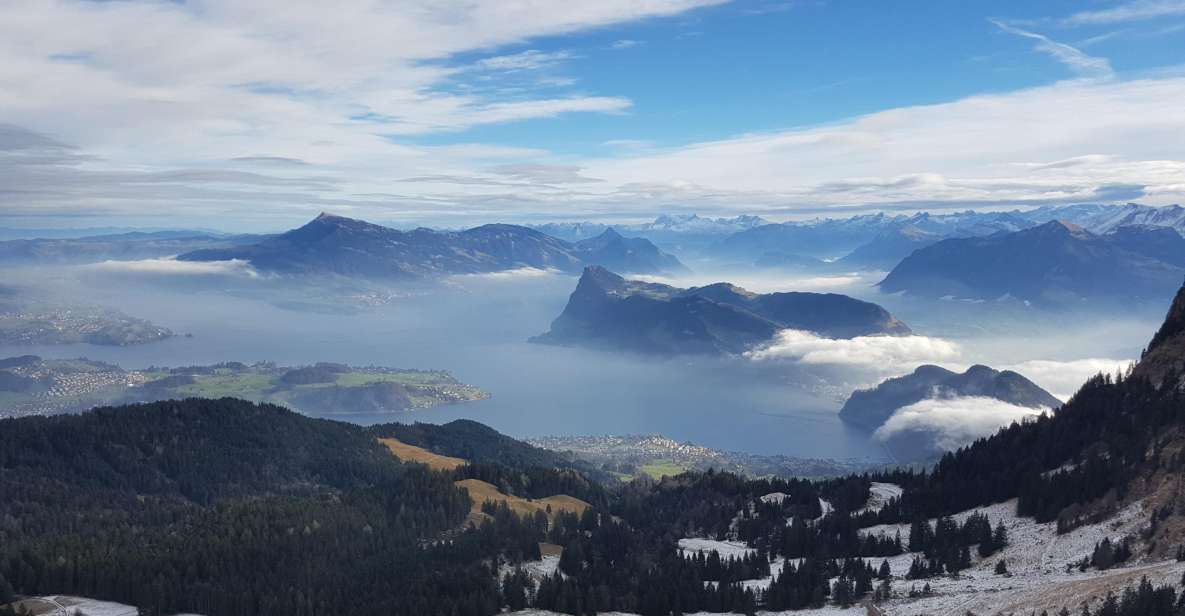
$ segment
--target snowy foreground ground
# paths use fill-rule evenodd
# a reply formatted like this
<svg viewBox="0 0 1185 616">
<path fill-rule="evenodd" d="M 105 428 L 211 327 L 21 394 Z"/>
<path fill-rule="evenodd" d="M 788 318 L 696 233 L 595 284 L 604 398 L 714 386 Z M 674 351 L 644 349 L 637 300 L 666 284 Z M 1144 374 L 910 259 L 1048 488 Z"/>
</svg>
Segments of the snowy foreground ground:
<svg viewBox="0 0 1185 616">
<path fill-rule="evenodd" d="M 87 598 L 56 595 L 50 595 L 22 601 L 20 605 L 38 616 L 73 616 L 78 613 L 87 616 L 138 616 L 139 611 L 135 607 L 118 603 L 102 601 Z"/>
<path fill-rule="evenodd" d="M 1036 524 L 1031 519 L 1015 517 L 1015 500 L 954 515 L 960 522 L 976 510 L 986 514 L 993 525 L 1001 519 L 1008 530 L 1009 546 L 999 553 L 983 560 L 976 557 L 975 565 L 958 578 L 941 577 L 915 582 L 903 579 L 914 556 L 909 554 L 888 558 L 896 597 L 881 606 L 888 616 L 962 616 L 971 611 L 978 616 L 1005 615 L 1028 616 L 1032 611 L 1054 613 L 1064 606 L 1076 613 L 1085 600 L 1095 608 L 1108 591 L 1117 592 L 1146 576 L 1154 585 L 1178 583 L 1185 572 L 1185 564 L 1172 561 L 1134 561 L 1109 570 L 1079 572 L 1073 565 L 1090 554 L 1096 544 L 1107 537 L 1115 541 L 1141 531 L 1148 517 L 1139 503 L 1126 508 L 1107 521 L 1058 536 L 1054 523 Z M 50 596 L 39 599 L 36 613 L 53 616 L 72 616 L 76 610 L 87 616 L 137 616 L 136 608 L 127 605 L 72 597 Z M 720 541 L 703 538 L 683 538 L 677 545 L 685 555 L 716 550 L 723 556 L 741 556 L 753 550 L 740 541 Z M 841 608 L 829 606 L 820 609 L 779 612 L 760 612 L 765 616 L 864 616 L 864 607 Z M 555 573 L 560 557 L 551 554 L 523 567 L 538 579 Z M 884 525 L 863 529 L 863 533 L 908 536 L 908 525 Z M 873 509 L 895 494 L 890 483 L 876 489 L 868 506 Z M 919 588 L 928 581 L 934 595 L 916 599 L 906 597 L 912 585 Z M 1002 577 L 992 572 L 997 561 L 1004 558 L 1012 575 Z M 769 587 L 772 577 L 744 582 L 745 586 L 758 590 Z M 539 610 L 516 611 L 513 616 L 560 616 L 553 612 Z M 772 575 L 778 575 L 786 563 L 781 557 L 771 564 Z M 869 562 L 878 568 L 882 559 L 873 557 Z M 608 612 L 605 616 L 634 616 Z"/>
<path fill-rule="evenodd" d="M 1185 564 L 1172 561 L 1136 561 L 1105 571 L 1079 572 L 1073 565 L 1090 555 L 1096 544 L 1106 538 L 1116 540 L 1138 533 L 1146 523 L 1147 516 L 1140 504 L 1131 505 L 1106 522 L 1081 528 L 1059 536 L 1054 523 L 1038 524 L 1029 519 L 1016 517 L 1014 500 L 954 515 L 960 522 L 976 511 L 986 514 L 994 526 L 1001 519 L 1009 532 L 1009 546 L 995 555 L 981 560 L 972 549 L 975 565 L 958 578 L 941 577 L 915 582 L 903 579 L 914 556 L 907 554 L 886 559 L 872 558 L 867 560 L 875 567 L 887 559 L 893 575 L 893 587 L 896 597 L 880 607 L 890 616 L 962 616 L 969 611 L 979 616 L 1016 614 L 1022 616 L 1045 609 L 1053 614 L 1064 605 L 1075 613 L 1086 600 L 1096 607 L 1108 591 L 1118 592 L 1146 576 L 1154 584 L 1177 584 L 1185 570 Z M 739 541 L 720 541 L 702 538 L 687 538 L 679 540 L 679 547 L 685 555 L 716 550 L 726 557 L 748 554 L 752 549 Z M 864 607 L 841 608 L 829 606 L 821 609 L 759 613 L 768 616 L 864 616 Z M 861 532 L 891 536 L 899 531 L 904 541 L 908 536 L 908 525 L 883 525 L 866 529 Z M 895 495 L 893 486 L 886 484 L 874 492 L 868 508 L 875 508 Z M 933 596 L 915 599 L 906 597 L 912 585 L 921 588 L 927 581 L 932 588 Z M 1010 576 L 997 575 L 992 571 L 1001 557 L 1007 561 Z M 554 616 L 552 612 L 537 610 L 516 611 L 515 616 Z M 761 589 L 768 587 L 772 578 L 744 582 L 747 587 Z M 770 565 L 775 576 L 785 564 L 780 558 Z"/>
</svg>

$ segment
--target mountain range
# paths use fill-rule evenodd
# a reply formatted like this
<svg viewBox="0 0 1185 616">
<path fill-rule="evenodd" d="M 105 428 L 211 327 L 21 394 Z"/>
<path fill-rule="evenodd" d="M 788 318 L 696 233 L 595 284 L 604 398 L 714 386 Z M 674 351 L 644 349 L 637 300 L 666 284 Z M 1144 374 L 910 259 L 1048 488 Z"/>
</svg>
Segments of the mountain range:
<svg viewBox="0 0 1185 616">
<path fill-rule="evenodd" d="M 695 214 L 663 214 L 651 222 L 636 223 L 559 222 L 531 225 L 536 229 L 568 241 L 578 241 L 596 236 L 608 229 L 613 229 L 627 236 L 647 239 L 664 248 L 682 253 L 694 253 L 715 242 L 734 233 L 767 224 L 766 220 L 754 215 L 742 215 L 730 218 L 717 218 L 701 217 Z"/>
<path fill-rule="evenodd" d="M 727 283 L 683 289 L 661 284 L 626 279 L 601 267 L 590 267 L 585 269 L 563 312 L 553 321 L 550 331 L 532 340 L 536 342 L 660 354 L 704 353 L 711 354 L 736 354 L 769 341 L 782 329 L 802 329 L 829 337 L 844 338 L 876 334 L 907 334 L 911 330 L 880 306 L 842 295 L 794 292 L 757 294 Z"/>
<path fill-rule="evenodd" d="M 968 211 L 948 214 L 920 213 L 908 216 L 879 213 L 841 218 L 827 218 L 766 224 L 736 233 L 709 247 L 704 253 L 719 260 L 750 261 L 768 253 L 787 253 L 831 260 L 840 259 L 872 243 L 865 251 L 876 254 L 878 261 L 884 258 L 876 244 L 884 244 L 896 237 L 911 236 L 915 239 L 988 235 L 1003 231 L 1014 231 L 1034 225 L 1017 212 L 981 212 Z M 854 263 L 861 263 L 864 259 L 858 255 Z"/>
<path fill-rule="evenodd" d="M 870 269 L 890 269 L 916 250 L 929 246 L 941 240 L 943 236 L 939 233 L 926 231 L 912 223 L 894 224 L 834 263 L 843 268 Z"/>
<path fill-rule="evenodd" d="M 1167 228 L 1185 235 L 1185 209 L 1178 206 L 1157 207 L 1142 205 L 1073 204 L 1025 210 L 982 212 L 972 210 L 939 214 L 926 212 L 909 215 L 876 214 L 763 224 L 740 230 L 701 249 L 700 255 L 719 260 L 749 262 L 760 260 L 768 264 L 774 255 L 792 255 L 795 259 L 807 257 L 835 261 L 835 265 L 868 269 L 889 268 L 918 248 L 949 238 L 985 237 L 1004 232 L 1015 232 L 1058 220 L 1069 222 L 1096 234 L 1109 234 L 1123 227 L 1136 226 Z"/>
<path fill-rule="evenodd" d="M 70 264 L 91 263 L 109 260 L 132 260 L 160 258 L 198 250 L 211 249 L 225 249 L 257 242 L 267 236 L 253 235 L 225 235 L 194 231 L 157 231 L 153 232 L 136 232 L 68 238 L 14 239 L 0 242 L 0 263 L 13 264 Z"/>
<path fill-rule="evenodd" d="M 982 237 L 947 239 L 917 250 L 900 262 L 879 284 L 881 290 L 888 293 L 905 292 L 912 295 L 977 300 L 1015 299 L 1041 306 L 1070 307 L 1086 302 L 1147 300 L 1165 301 L 1185 276 L 1181 261 L 1185 251 L 1185 240 L 1172 229 L 1142 226 L 1121 227 L 1109 235 L 1097 235 L 1066 221 L 1053 221 L 1025 230 Z"/>
<path fill-rule="evenodd" d="M 439 231 L 425 228 L 403 231 L 345 217 L 323 214 L 304 226 L 253 244 L 228 248 L 199 250 L 180 255 L 178 259 L 185 261 L 220 261 L 238 259 L 249 261 L 257 270 L 288 275 L 323 274 L 391 280 L 416 280 L 454 274 L 486 273 L 526 267 L 574 272 L 589 264 L 608 264 L 634 273 L 663 273 L 682 270 L 683 266 L 676 258 L 661 251 L 644 239 L 626 239 L 610 229 L 592 238 L 573 243 L 525 227 L 502 224 L 490 224 L 461 231 Z"/>
<path fill-rule="evenodd" d="M 876 214 L 772 223 L 758 216 L 746 215 L 713 219 L 692 214 L 666 214 L 646 223 L 556 222 L 532 225 L 528 227 L 574 246 L 610 231 L 625 238 L 648 240 L 656 247 L 645 249 L 718 262 L 790 269 L 888 269 L 915 250 L 942 239 L 990 236 L 1002 232 L 1015 232 L 1057 220 L 1067 221 L 1095 234 L 1110 234 L 1122 228 L 1135 226 L 1171 229 L 1185 235 L 1185 208 L 1178 206 L 1155 207 L 1131 203 L 1123 205 L 1085 204 L 1047 206 L 1036 209 L 988 212 L 972 211 L 902 215 Z M 113 233 L 98 228 L 87 235 L 86 229 L 71 232 L 14 230 L 8 235 L 31 239 L 0 241 L 0 263 L 82 263 L 109 260 L 156 258 L 189 253 L 186 258 L 205 259 L 208 254 L 251 252 L 265 262 L 266 246 L 245 251 L 238 250 L 276 238 L 270 235 L 231 235 L 189 230 Z M 405 241 L 422 246 L 428 254 L 443 246 L 447 252 L 475 250 L 467 244 L 481 232 L 419 229 L 404 231 L 387 230 L 405 234 Z M 382 277 L 436 275 L 431 264 L 402 263 L 402 273 L 382 272 Z M 612 270 L 655 273 L 648 263 L 614 262 L 609 255 L 597 255 Z M 465 271 L 486 271 L 481 258 L 472 254 L 468 263 L 440 264 Z M 574 271 L 593 262 L 580 257 Z M 503 230 L 524 228 L 513 225 L 495 225 Z M 403 257 L 414 260 L 414 246 Z M 527 245 L 538 240 L 524 237 L 520 241 Z M 532 262 L 524 254 L 515 262 Z M 290 268 L 303 269 L 288 259 Z M 428 238 L 429 233 L 445 237 Z"/>
<path fill-rule="evenodd" d="M 1075 204 L 1059 206 L 1047 206 L 1021 213 L 1025 218 L 1038 224 L 1059 220 L 1067 221 L 1080 226 L 1094 233 L 1105 234 L 1124 226 L 1141 225 L 1172 228 L 1185 236 L 1185 209 L 1179 205 L 1156 207 L 1133 203 L 1119 205 L 1101 204 Z"/>
</svg>

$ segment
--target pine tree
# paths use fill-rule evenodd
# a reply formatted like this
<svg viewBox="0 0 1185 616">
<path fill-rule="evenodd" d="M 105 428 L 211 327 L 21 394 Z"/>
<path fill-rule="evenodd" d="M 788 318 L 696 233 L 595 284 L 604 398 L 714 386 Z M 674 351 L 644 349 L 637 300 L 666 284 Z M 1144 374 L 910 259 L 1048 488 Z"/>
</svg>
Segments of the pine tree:
<svg viewBox="0 0 1185 616">
<path fill-rule="evenodd" d="M 0 575 L 0 605 L 11 603 L 15 600 L 15 591 L 10 583 L 1 572 Z"/>
<path fill-rule="evenodd" d="M 1002 520 L 997 523 L 991 540 L 997 549 L 1001 549 L 1007 546 L 1009 542 L 1007 530 L 1004 525 Z"/>
<path fill-rule="evenodd" d="M 839 605 L 845 607 L 851 605 L 854 599 L 854 592 L 850 581 L 846 578 L 841 577 L 834 583 L 832 592 L 833 600 Z"/>
<path fill-rule="evenodd" d="M 1109 592 L 1104 601 L 1097 614 L 1097 616 L 1119 616 L 1119 607 L 1117 599 L 1113 594 Z"/>
</svg>

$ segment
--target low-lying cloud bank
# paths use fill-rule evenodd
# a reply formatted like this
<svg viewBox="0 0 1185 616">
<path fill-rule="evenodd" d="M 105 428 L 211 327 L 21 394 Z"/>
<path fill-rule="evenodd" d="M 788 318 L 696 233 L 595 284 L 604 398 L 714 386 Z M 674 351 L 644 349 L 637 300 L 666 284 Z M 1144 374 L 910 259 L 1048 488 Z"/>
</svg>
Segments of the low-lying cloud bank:
<svg viewBox="0 0 1185 616">
<path fill-rule="evenodd" d="M 200 262 L 182 261 L 166 258 L 126 261 L 110 260 L 84 266 L 89 270 L 106 273 L 134 274 L 172 276 L 231 276 L 249 278 L 258 278 L 259 274 L 248 261 L 238 259 L 223 261 Z"/>
<path fill-rule="evenodd" d="M 679 287 L 690 287 L 705 286 L 726 280 L 735 285 L 756 293 L 768 293 L 792 291 L 807 292 L 843 292 L 854 287 L 868 287 L 883 278 L 884 272 L 847 272 L 813 276 L 801 276 L 778 274 L 744 273 L 731 272 L 709 273 L 694 272 L 689 274 L 674 276 L 648 275 L 630 275 L 626 278 L 671 285 Z"/>
<path fill-rule="evenodd" d="M 916 335 L 902 336 L 864 336 L 847 339 L 834 339 L 821 337 L 807 331 L 797 330 L 782 330 L 771 344 L 750 352 L 746 356 L 757 361 L 776 360 L 791 360 L 802 364 L 843 366 L 875 371 L 879 374 L 892 375 L 904 374 L 924 364 L 949 364 L 961 360 L 960 346 L 940 338 Z"/>
<path fill-rule="evenodd" d="M 968 444 L 979 438 L 991 435 L 1003 426 L 1040 415 L 1044 410 L 1013 405 L 990 397 L 954 397 L 929 399 L 899 409 L 873 434 L 876 439 L 884 441 L 905 433 L 922 433 L 927 435 L 935 447 L 945 450 L 953 450 Z"/>
<path fill-rule="evenodd" d="M 460 281 L 469 280 L 515 280 L 541 278 L 563 274 L 560 270 L 529 267 L 522 267 L 513 269 L 482 273 L 460 274 L 451 276 L 452 279 Z"/>
<path fill-rule="evenodd" d="M 1134 360 L 1101 358 L 1087 358 L 1068 361 L 1032 360 L 1008 366 L 1006 368 L 1020 373 L 1044 388 L 1057 398 L 1066 401 L 1077 391 L 1086 380 L 1100 373 L 1114 374 L 1124 370 Z"/>
<path fill-rule="evenodd" d="M 1068 400 L 1086 380 L 1101 372 L 1113 374 L 1126 369 L 1133 359 L 1087 358 L 1062 361 L 1042 359 L 1028 360 L 1017 363 L 1004 362 L 996 363 L 971 351 L 956 343 L 942 338 L 918 335 L 900 336 L 866 336 L 849 339 L 830 339 L 802 330 L 783 330 L 773 342 L 747 353 L 745 357 L 757 361 L 787 361 L 802 365 L 847 369 L 853 373 L 854 380 L 873 379 L 864 385 L 872 386 L 886 378 L 904 375 L 925 364 L 939 365 L 951 370 L 962 371 L 973 364 L 984 363 L 998 369 L 1018 372 L 1063 401 Z"/>
</svg>

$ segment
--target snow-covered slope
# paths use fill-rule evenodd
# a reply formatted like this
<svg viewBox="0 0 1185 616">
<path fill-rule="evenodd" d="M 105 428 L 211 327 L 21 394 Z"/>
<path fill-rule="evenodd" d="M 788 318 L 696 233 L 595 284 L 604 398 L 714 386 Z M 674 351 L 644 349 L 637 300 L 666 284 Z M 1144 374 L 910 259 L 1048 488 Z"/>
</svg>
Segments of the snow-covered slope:
<svg viewBox="0 0 1185 616">
<path fill-rule="evenodd" d="M 1130 203 L 1125 205 L 1079 204 L 1042 208 L 1024 213 L 1025 217 L 1040 223 L 1056 220 L 1067 220 L 1097 234 L 1106 234 L 1122 226 L 1137 225 L 1148 225 L 1172 228 L 1185 235 L 1185 208 L 1178 205 L 1158 207 Z"/>
<path fill-rule="evenodd" d="M 136 607 L 114 602 L 103 601 L 82 597 L 59 595 L 49 595 L 39 597 L 27 598 L 17 603 L 22 607 L 39 616 L 139 616 L 139 611 Z M 191 615 L 179 614 L 176 616 L 197 616 Z"/>
<path fill-rule="evenodd" d="M 1015 515 L 1016 500 L 1009 501 L 960 513 L 952 517 L 961 523 L 974 513 L 984 513 L 993 525 L 1001 521 L 1008 531 L 1009 545 L 991 557 L 981 558 L 972 550 L 974 565 L 957 577 L 939 577 L 914 581 L 904 579 L 915 554 L 865 559 L 875 568 L 887 560 L 891 571 L 894 597 L 879 607 L 892 616 L 914 616 L 973 613 L 979 616 L 1059 610 L 1063 605 L 1076 613 L 1084 601 L 1096 607 L 1108 592 L 1118 592 L 1146 577 L 1155 585 L 1176 584 L 1185 572 L 1185 562 L 1137 559 L 1113 569 L 1078 571 L 1077 563 L 1091 554 L 1096 544 L 1107 538 L 1114 541 L 1137 536 L 1148 526 L 1148 510 L 1139 502 L 1129 505 L 1106 521 L 1059 535 L 1055 523 L 1040 523 Z M 716 550 L 725 558 L 741 556 L 756 551 L 742 542 L 692 538 L 680 539 L 678 548 L 686 554 Z M 764 616 L 830 616 L 865 615 L 864 607 L 844 608 L 829 606 L 820 609 L 780 612 L 758 612 Z M 895 484 L 875 483 L 867 508 L 874 509 L 901 493 Z M 872 526 L 860 532 L 867 534 L 901 535 L 903 541 L 908 538 L 909 524 Z M 771 563 L 771 577 L 742 582 L 745 587 L 765 590 L 787 562 L 780 558 Z M 919 590 L 928 583 L 933 594 L 925 597 L 909 598 L 911 587 Z M 995 574 L 996 562 L 1006 560 L 1009 575 Z M 519 616 L 551 616 L 549 611 L 516 612 Z"/>
</svg>

